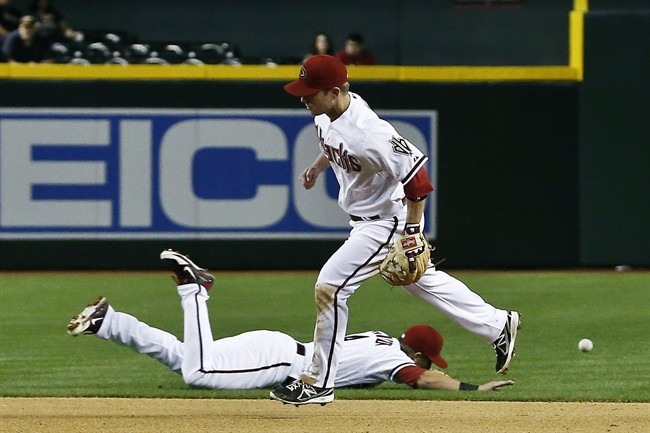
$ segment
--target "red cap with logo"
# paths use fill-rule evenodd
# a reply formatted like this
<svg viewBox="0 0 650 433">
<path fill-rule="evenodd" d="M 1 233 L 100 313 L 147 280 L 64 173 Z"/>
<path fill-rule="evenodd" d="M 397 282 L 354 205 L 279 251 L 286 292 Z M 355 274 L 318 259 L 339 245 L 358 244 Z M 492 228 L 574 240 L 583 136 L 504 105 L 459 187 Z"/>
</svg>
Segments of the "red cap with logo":
<svg viewBox="0 0 650 433">
<path fill-rule="evenodd" d="M 284 86 L 285 91 L 292 95 L 301 97 L 316 94 L 321 90 L 340 86 L 348 81 L 347 69 L 343 63 L 333 56 L 322 54 L 318 54 L 310 57 L 301 68 L 298 79 L 289 83 Z"/>
<path fill-rule="evenodd" d="M 435 329 L 427 325 L 417 325 L 409 328 L 402 334 L 401 341 L 416 352 L 419 352 L 426 356 L 431 362 L 442 368 L 447 368 L 448 364 L 440 355 L 443 344 L 443 338 Z"/>
</svg>

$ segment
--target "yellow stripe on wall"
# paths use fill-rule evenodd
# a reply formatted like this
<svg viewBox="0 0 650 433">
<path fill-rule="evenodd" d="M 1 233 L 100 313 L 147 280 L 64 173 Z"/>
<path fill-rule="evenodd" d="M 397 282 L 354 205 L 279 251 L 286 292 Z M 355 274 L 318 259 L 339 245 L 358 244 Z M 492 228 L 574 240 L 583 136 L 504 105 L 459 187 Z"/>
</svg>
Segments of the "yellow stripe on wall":
<svg viewBox="0 0 650 433">
<path fill-rule="evenodd" d="M 573 68 L 565 66 L 539 66 L 537 67 L 436 67 L 432 68 L 426 67 L 420 67 L 402 68 L 400 78 L 401 81 L 520 81 L 554 80 L 568 81 L 577 80 L 576 72 Z"/>
<path fill-rule="evenodd" d="M 577 80 L 582 81 L 584 73 L 584 13 L 586 13 L 588 9 L 588 0 L 574 0 L 574 7 L 569 16 L 569 66 L 577 71 Z"/>
<path fill-rule="evenodd" d="M 234 80 L 289 81 L 298 78 L 299 65 L 283 65 L 275 67 L 260 65 L 233 66 L 229 65 L 205 65 L 201 66 L 187 65 L 102 65 L 32 64 L 12 63 L 14 64 L 0 64 L 0 78 L 18 79 L 69 80 Z M 539 80 L 562 81 L 572 81 L 578 79 L 577 69 L 571 66 L 497 67 L 444 67 L 422 66 L 350 66 L 348 70 L 351 81 L 392 81 L 415 82 L 478 81 L 534 81 Z"/>
<path fill-rule="evenodd" d="M 0 63 L 0 79 L 77 80 L 206 80 L 289 81 L 297 78 L 300 65 L 282 65 L 271 67 L 264 65 L 244 65 L 240 66 L 224 65 L 128 65 L 89 65 Z M 437 66 L 349 66 L 348 70 L 351 81 L 445 82 L 478 81 L 581 81 L 583 77 L 584 14 L 588 9 L 588 0 L 574 0 L 573 10 L 569 15 L 569 64 L 554 66 L 478 66 L 474 67 L 462 66 L 441 67 Z"/>
</svg>

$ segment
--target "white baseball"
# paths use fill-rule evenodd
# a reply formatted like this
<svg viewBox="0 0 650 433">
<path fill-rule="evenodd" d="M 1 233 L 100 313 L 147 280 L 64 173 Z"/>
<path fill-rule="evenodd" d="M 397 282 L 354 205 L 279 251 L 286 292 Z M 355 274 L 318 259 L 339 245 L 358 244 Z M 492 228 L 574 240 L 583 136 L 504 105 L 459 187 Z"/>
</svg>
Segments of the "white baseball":
<svg viewBox="0 0 650 433">
<path fill-rule="evenodd" d="M 593 342 L 589 339 L 584 339 L 580 340 L 578 344 L 578 348 L 583 352 L 590 352 L 593 348 Z"/>
</svg>

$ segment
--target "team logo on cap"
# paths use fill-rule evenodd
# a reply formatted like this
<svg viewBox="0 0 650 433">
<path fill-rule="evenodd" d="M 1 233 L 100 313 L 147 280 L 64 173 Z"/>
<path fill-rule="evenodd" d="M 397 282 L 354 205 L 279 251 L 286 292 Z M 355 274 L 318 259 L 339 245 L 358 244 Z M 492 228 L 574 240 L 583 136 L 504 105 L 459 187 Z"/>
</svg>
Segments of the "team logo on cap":
<svg viewBox="0 0 650 433">
<path fill-rule="evenodd" d="M 306 69 L 303 67 L 305 66 L 301 67 L 299 74 L 299 78 L 303 78 L 305 77 L 307 73 L 306 74 Z"/>
</svg>

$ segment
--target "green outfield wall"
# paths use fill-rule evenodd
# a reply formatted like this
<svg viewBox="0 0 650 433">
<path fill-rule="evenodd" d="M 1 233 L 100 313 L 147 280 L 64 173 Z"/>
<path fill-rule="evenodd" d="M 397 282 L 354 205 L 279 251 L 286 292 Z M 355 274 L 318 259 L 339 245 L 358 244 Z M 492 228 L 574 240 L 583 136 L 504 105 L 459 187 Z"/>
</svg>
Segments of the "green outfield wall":
<svg viewBox="0 0 650 433">
<path fill-rule="evenodd" d="M 581 199 L 580 218 L 580 263 L 587 265 L 605 265 L 616 263 L 623 265 L 650 265 L 650 6 L 643 14 L 628 10 L 605 10 L 587 14 L 585 18 L 585 79 L 581 86 L 580 103 L 580 195 Z"/>
<path fill-rule="evenodd" d="M 436 192 L 437 196 L 437 234 L 438 258 L 446 257 L 449 267 L 540 267 L 577 265 L 579 257 L 578 154 L 578 84 L 571 83 L 468 84 L 371 82 L 359 82 L 352 85 L 376 110 L 436 110 L 438 117 Z M 174 240 L 68 240 L 62 239 L 39 241 L 37 235 L 28 240 L 2 239 L 2 268 L 128 268 L 157 267 L 157 251 L 167 246 L 200 253 L 200 257 L 214 257 L 211 268 L 317 268 L 341 241 L 322 240 Z M 197 108 L 300 108 L 298 101 L 282 92 L 282 82 L 164 81 L 4 81 L 0 82 L 4 105 L 12 107 L 88 107 L 105 109 L 110 107 Z"/>
</svg>

